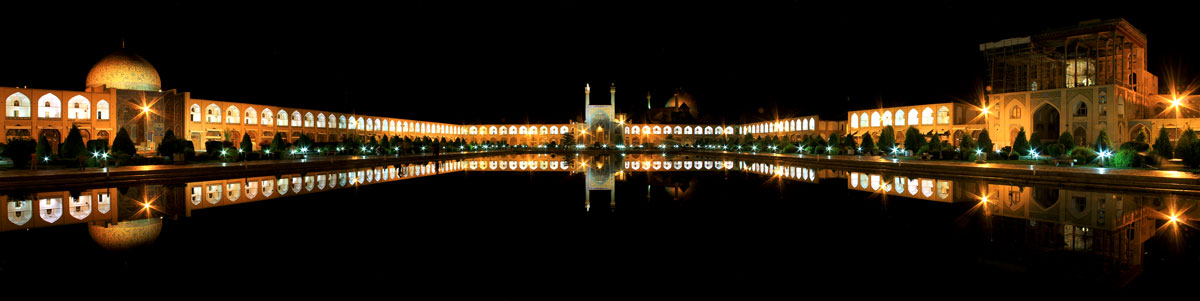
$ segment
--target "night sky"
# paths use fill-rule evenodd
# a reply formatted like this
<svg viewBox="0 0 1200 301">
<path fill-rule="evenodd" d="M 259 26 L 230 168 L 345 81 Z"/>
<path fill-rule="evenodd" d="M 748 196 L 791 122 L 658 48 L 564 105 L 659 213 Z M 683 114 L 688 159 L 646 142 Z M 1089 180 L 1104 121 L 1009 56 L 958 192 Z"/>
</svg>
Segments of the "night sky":
<svg viewBox="0 0 1200 301">
<path fill-rule="evenodd" d="M 1012 2 L 1001 7 L 949 5 L 885 6 L 847 1 L 842 6 L 784 1 L 747 6 L 736 2 L 702 5 L 687 2 L 601 2 L 567 1 L 514 5 L 418 1 L 384 7 L 326 2 L 319 6 L 288 3 L 254 6 L 238 3 L 96 3 L 85 6 L 17 4 L 5 21 L 9 38 L 1 49 L 0 85 L 52 89 L 82 90 L 88 69 L 99 59 L 120 48 L 121 40 L 157 67 L 165 88 L 191 92 L 194 98 L 257 103 L 455 123 L 520 122 L 564 122 L 582 117 L 583 83 L 593 82 L 595 100 L 606 102 L 608 82 L 617 81 L 619 111 L 639 116 L 646 108 L 646 91 L 653 91 L 653 104 L 661 107 L 677 86 L 693 93 L 704 121 L 738 123 L 780 117 L 818 114 L 827 119 L 844 119 L 848 109 L 975 99 L 983 86 L 984 63 L 977 44 L 1022 36 L 1091 19 L 1125 18 L 1149 37 L 1150 71 L 1159 76 L 1195 80 L 1200 74 L 1200 47 L 1191 20 L 1196 14 L 1196 7 L 1158 6 L 1146 8 L 1087 5 L 1082 9 L 1064 5 Z"/>
</svg>

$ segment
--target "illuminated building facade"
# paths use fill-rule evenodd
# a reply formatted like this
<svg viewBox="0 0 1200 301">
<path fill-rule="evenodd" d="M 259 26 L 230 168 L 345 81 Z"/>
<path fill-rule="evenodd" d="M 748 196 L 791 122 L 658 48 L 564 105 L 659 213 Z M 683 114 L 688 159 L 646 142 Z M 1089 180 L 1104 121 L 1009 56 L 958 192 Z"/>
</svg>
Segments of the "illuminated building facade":
<svg viewBox="0 0 1200 301">
<path fill-rule="evenodd" d="M 502 143 L 535 147 L 556 143 L 616 148 L 673 145 L 693 145 L 701 141 L 728 141 L 748 135 L 759 138 L 773 136 L 795 142 L 808 135 L 828 136 L 869 133 L 877 137 L 884 126 L 893 126 L 897 142 L 903 141 L 906 127 L 915 127 L 926 135 L 957 144 L 963 134 L 977 137 L 986 128 L 997 148 L 1010 145 L 1021 128 L 1031 135 L 1037 132 L 1046 143 L 1057 139 L 1062 132 L 1071 132 L 1078 145 L 1092 145 L 1100 130 L 1105 130 L 1117 145 L 1143 134 L 1152 142 L 1160 127 L 1167 128 L 1173 141 L 1183 129 L 1200 120 L 1200 113 L 1186 109 L 1199 100 L 1189 96 L 1158 95 L 1157 77 L 1146 70 L 1146 37 L 1124 19 L 1085 21 L 1076 26 L 979 45 L 988 65 L 987 87 L 978 104 L 953 102 L 850 111 L 843 120 L 823 120 L 818 116 L 801 116 L 739 124 L 705 124 L 696 122 L 695 102 L 685 93 L 677 92 L 664 108 L 650 110 L 646 124 L 634 124 L 615 108 L 615 84 L 611 86 L 608 104 L 593 104 L 590 85 L 585 85 L 585 120 L 551 124 L 451 124 L 346 113 L 192 98 L 189 92 L 162 90 L 158 73 L 148 61 L 123 49 L 99 61 L 88 74 L 85 91 L 72 91 L 0 87 L 0 95 L 5 96 L 5 113 L 1 117 L 4 139 L 35 139 L 43 135 L 56 147 L 71 126 L 79 127 L 85 139 L 113 139 L 118 129 L 126 129 L 141 152 L 152 152 L 167 130 L 194 143 L 197 150 L 204 150 L 204 141 L 240 141 L 243 134 L 250 136 L 256 150 L 269 143 L 277 132 L 292 143 L 303 134 L 318 142 L 336 142 L 346 138 L 421 137 L 463 139 L 468 143 Z M 568 132 L 576 141 L 561 141 Z"/>
</svg>

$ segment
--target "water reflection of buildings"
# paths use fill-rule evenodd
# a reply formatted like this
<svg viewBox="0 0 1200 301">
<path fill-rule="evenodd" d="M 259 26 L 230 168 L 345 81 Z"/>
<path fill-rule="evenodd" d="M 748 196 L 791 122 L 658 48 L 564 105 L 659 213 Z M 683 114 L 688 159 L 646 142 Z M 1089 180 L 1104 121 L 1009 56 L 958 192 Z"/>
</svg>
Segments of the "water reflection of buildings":
<svg viewBox="0 0 1200 301">
<path fill-rule="evenodd" d="M 591 212 L 615 211 L 617 183 L 629 181 L 631 176 L 645 180 L 648 201 L 652 193 L 665 194 L 668 200 L 686 200 L 698 197 L 696 188 L 705 184 L 705 176 L 738 170 L 785 182 L 815 184 L 824 179 L 845 179 L 847 189 L 942 203 L 970 205 L 981 209 L 987 222 L 983 262 L 1022 266 L 1057 263 L 1088 267 L 1101 281 L 1116 282 L 1131 279 L 1141 272 L 1143 244 L 1156 233 L 1156 226 L 1163 217 L 1179 214 L 1184 221 L 1200 219 L 1198 211 L 1174 212 L 1194 200 L 1178 200 L 1168 195 L 1066 190 L 1026 187 L 993 181 L 937 178 L 811 168 L 775 162 L 746 162 L 707 158 L 684 158 L 647 155 L 614 156 L 591 158 L 518 155 L 436 163 L 375 167 L 202 181 L 180 184 L 147 184 L 128 187 L 0 195 L 7 220 L 0 224 L 0 232 L 72 224 L 87 224 L 91 237 L 102 247 L 116 251 L 153 242 L 162 230 L 162 218 L 190 216 L 194 210 L 276 199 L 318 192 L 459 172 L 543 172 L 584 175 L 584 207 Z M 985 194 L 989 199 L 984 205 L 976 205 Z"/>
<path fill-rule="evenodd" d="M 1047 266 L 1082 267 L 1087 270 L 1071 275 L 1073 280 L 1121 285 L 1131 280 L 1142 271 L 1143 244 L 1156 234 L 1157 225 L 1167 217 L 1182 213 L 1184 221 L 1200 218 L 1200 211 L 1174 212 L 1183 201 L 1164 202 L 1165 195 L 1145 195 L 1032 187 L 972 180 L 948 180 L 851 172 L 847 185 L 849 189 L 941 202 L 982 204 L 989 225 L 986 252 L 981 259 L 986 263 L 1035 268 Z"/>
</svg>

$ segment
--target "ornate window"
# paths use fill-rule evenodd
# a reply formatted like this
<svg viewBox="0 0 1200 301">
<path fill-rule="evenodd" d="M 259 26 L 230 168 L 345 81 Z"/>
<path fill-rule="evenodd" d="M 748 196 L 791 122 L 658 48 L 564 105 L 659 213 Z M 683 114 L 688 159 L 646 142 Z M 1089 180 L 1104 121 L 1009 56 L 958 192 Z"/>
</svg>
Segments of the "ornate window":
<svg viewBox="0 0 1200 301">
<path fill-rule="evenodd" d="M 201 113 L 201 109 L 199 105 L 197 104 L 193 104 L 190 108 L 190 120 L 193 122 L 200 122 L 202 118 Z"/>
<path fill-rule="evenodd" d="M 109 111 L 109 105 L 107 101 L 102 99 L 98 102 L 96 106 L 97 110 L 97 116 L 96 116 L 98 120 L 109 120 L 110 116 Z"/>
<path fill-rule="evenodd" d="M 230 105 L 226 110 L 226 123 L 232 124 L 236 124 L 240 122 L 241 116 L 240 110 L 236 106 Z"/>
<path fill-rule="evenodd" d="M 39 117 L 46 118 L 61 118 L 61 102 L 59 98 L 52 94 L 46 94 L 39 99 Z"/>
<path fill-rule="evenodd" d="M 1075 116 L 1087 116 L 1087 108 L 1086 103 L 1081 101 L 1077 104 L 1075 112 Z"/>
<path fill-rule="evenodd" d="M 950 112 L 948 108 L 943 106 L 938 109 L 937 114 L 937 123 L 940 124 L 949 124 L 950 122 Z"/>
<path fill-rule="evenodd" d="M 257 113 L 255 109 L 251 107 L 248 107 L 245 112 L 244 123 L 250 125 L 258 124 L 257 123 Z"/>
<path fill-rule="evenodd" d="M 1010 112 L 1010 119 L 1018 119 L 1022 117 L 1022 113 L 1021 108 L 1020 106 L 1014 106 Z"/>
<path fill-rule="evenodd" d="M 206 114 L 206 122 L 217 123 L 221 121 L 220 117 L 222 111 L 217 104 L 210 104 L 205 108 Z"/>
<path fill-rule="evenodd" d="M 288 124 L 288 115 L 285 110 L 280 110 L 276 115 L 276 125 L 279 126 L 287 126 Z"/>
<path fill-rule="evenodd" d="M 7 104 L 6 113 L 6 117 L 30 117 L 30 99 L 20 92 L 16 92 L 8 97 L 6 103 Z"/>
<path fill-rule="evenodd" d="M 260 124 L 265 125 L 272 125 L 274 119 L 272 111 L 268 108 L 264 108 L 261 114 L 261 117 Z"/>
<path fill-rule="evenodd" d="M 68 102 L 68 118 L 73 119 L 89 119 L 91 114 L 90 111 L 90 101 L 86 98 L 81 95 L 78 95 L 71 98 Z"/>
</svg>

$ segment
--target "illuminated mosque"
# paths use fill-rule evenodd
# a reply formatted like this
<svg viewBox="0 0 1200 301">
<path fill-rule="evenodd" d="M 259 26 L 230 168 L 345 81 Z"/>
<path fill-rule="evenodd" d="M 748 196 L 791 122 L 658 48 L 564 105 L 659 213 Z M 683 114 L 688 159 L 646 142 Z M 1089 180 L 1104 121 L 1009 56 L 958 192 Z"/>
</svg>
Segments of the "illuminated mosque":
<svg viewBox="0 0 1200 301">
<path fill-rule="evenodd" d="M 1195 110 L 1187 110 L 1193 97 L 1158 94 L 1158 78 L 1146 70 L 1146 36 L 1123 19 L 1084 21 L 1080 25 L 978 45 L 988 64 L 987 92 L 975 103 L 951 102 L 850 111 L 845 119 L 825 120 L 816 115 L 792 117 L 741 124 L 698 124 L 696 104 L 690 94 L 678 90 L 664 107 L 653 108 L 648 93 L 645 124 L 634 124 L 626 114 L 615 112 L 615 84 L 611 85 L 608 104 L 592 104 L 590 84 L 585 86 L 585 119 L 561 124 L 455 124 L 194 98 L 187 92 L 162 89 L 159 74 L 151 64 L 137 54 L 122 49 L 98 61 L 88 74 L 84 91 L 55 90 L 0 87 L 0 95 L 5 95 L 3 139 L 34 139 L 44 136 L 54 146 L 62 142 L 67 130 L 76 125 L 85 140 L 106 139 L 111 144 L 117 130 L 125 128 L 140 152 L 151 152 L 168 129 L 203 150 L 204 141 L 236 141 L 248 134 L 257 151 L 279 132 L 292 143 L 304 134 L 319 142 L 333 142 L 348 138 L 399 136 L 463 139 L 469 143 L 496 142 L 534 147 L 560 141 L 567 132 L 577 138 L 579 144 L 619 148 L 669 144 L 690 145 L 702 139 L 728 138 L 732 135 L 777 136 L 795 142 L 805 135 L 866 134 L 878 136 L 883 127 L 894 126 L 898 141 L 903 141 L 904 129 L 911 126 L 932 137 L 956 143 L 962 135 L 977 136 L 986 128 L 998 148 L 1011 144 L 1020 129 L 1039 133 L 1043 139 L 1054 140 L 1063 132 L 1071 132 L 1079 145 L 1088 144 L 1104 129 L 1116 144 L 1134 139 L 1140 132 L 1152 141 L 1159 127 L 1167 128 L 1173 140 L 1198 117 Z"/>
</svg>

